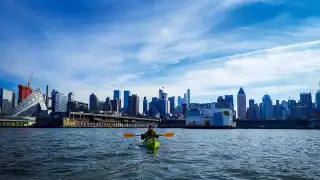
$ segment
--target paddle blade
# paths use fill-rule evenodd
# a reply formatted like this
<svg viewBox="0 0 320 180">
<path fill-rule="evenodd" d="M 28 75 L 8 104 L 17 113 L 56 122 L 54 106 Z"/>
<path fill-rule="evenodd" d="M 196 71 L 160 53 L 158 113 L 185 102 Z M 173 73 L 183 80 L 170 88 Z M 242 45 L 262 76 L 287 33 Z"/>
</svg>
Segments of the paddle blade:
<svg viewBox="0 0 320 180">
<path fill-rule="evenodd" d="M 165 133 L 160 136 L 162 136 L 168 138 L 175 136 L 174 135 L 174 133 L 172 132 L 168 132 L 170 133 Z"/>
<path fill-rule="evenodd" d="M 130 138 L 136 136 L 132 133 L 125 133 L 123 136 L 126 138 Z"/>
</svg>

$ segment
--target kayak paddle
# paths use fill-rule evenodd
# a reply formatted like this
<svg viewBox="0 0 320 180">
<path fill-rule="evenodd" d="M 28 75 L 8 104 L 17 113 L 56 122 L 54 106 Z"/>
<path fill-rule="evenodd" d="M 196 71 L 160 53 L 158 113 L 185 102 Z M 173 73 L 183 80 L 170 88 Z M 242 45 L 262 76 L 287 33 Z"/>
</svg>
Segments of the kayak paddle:
<svg viewBox="0 0 320 180">
<path fill-rule="evenodd" d="M 170 138 L 174 136 L 174 133 L 173 132 L 169 132 L 167 133 L 159 134 L 159 136 L 162 136 L 166 138 Z M 132 133 L 124 133 L 124 137 L 126 138 L 130 138 L 136 136 L 142 136 L 140 135 L 136 135 Z"/>
</svg>

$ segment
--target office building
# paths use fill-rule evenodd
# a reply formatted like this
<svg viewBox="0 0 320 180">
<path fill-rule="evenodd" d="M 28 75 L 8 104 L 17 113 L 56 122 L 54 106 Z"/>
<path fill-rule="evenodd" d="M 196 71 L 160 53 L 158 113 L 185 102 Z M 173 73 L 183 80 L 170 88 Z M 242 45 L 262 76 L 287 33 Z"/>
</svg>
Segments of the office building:
<svg viewBox="0 0 320 180">
<path fill-rule="evenodd" d="M 263 119 L 266 120 L 270 120 L 274 118 L 273 113 L 273 104 L 270 96 L 268 95 L 264 95 L 262 99 L 263 116 Z"/>
<path fill-rule="evenodd" d="M 274 113 L 273 111 L 274 117 L 274 118 L 279 119 L 283 118 L 282 117 L 282 107 L 279 100 L 276 100 L 276 103 L 273 107 L 273 109 Z"/>
<path fill-rule="evenodd" d="M 225 95 L 225 98 L 226 108 L 232 109 L 230 110 L 234 111 L 234 108 L 233 95 Z"/>
<path fill-rule="evenodd" d="M 317 91 L 317 93 L 315 94 L 315 104 L 316 104 L 316 108 L 320 108 L 320 89 Z M 320 88 L 320 87 L 319 87 Z"/>
<path fill-rule="evenodd" d="M 226 101 L 225 100 L 222 96 L 218 96 L 216 106 L 216 108 L 226 108 L 227 104 L 226 106 Z"/>
<path fill-rule="evenodd" d="M 71 101 L 73 102 L 68 102 L 67 105 L 67 112 L 82 112 L 87 113 L 89 109 L 88 108 L 88 104 L 86 103 L 75 101 Z"/>
<path fill-rule="evenodd" d="M 128 110 L 128 104 L 129 96 L 131 96 L 131 92 L 129 90 L 125 90 L 124 93 L 124 109 L 127 114 Z"/>
<path fill-rule="evenodd" d="M 148 102 L 147 97 L 144 97 L 143 102 L 143 114 L 148 114 Z"/>
<path fill-rule="evenodd" d="M 98 112 L 99 110 L 99 101 L 97 97 L 93 92 L 90 96 L 89 105 L 90 112 Z"/>
<path fill-rule="evenodd" d="M 237 106 L 238 118 L 241 119 L 245 119 L 246 113 L 246 95 L 242 87 L 241 87 L 238 93 L 237 98 Z"/>
<path fill-rule="evenodd" d="M 175 115 L 175 97 L 173 96 L 169 98 L 170 107 L 169 105 L 170 108 L 170 111 L 169 112 L 173 115 Z"/>
<path fill-rule="evenodd" d="M 120 100 L 121 95 L 120 90 L 114 90 L 114 93 L 113 100 L 117 99 Z"/>
<path fill-rule="evenodd" d="M 62 93 L 59 92 L 55 90 L 52 90 L 51 96 L 52 100 L 52 112 L 67 112 L 67 104 L 68 100 L 67 96 Z"/>
<path fill-rule="evenodd" d="M 10 108 L 14 109 L 16 106 L 16 95 L 17 94 L 13 93 L 12 98 L 12 107 Z"/>
<path fill-rule="evenodd" d="M 75 97 L 74 93 L 70 92 L 69 91 L 68 98 L 68 102 L 72 102 L 75 101 Z"/>
<path fill-rule="evenodd" d="M 104 111 L 107 112 L 111 112 L 112 110 L 112 106 L 111 101 L 109 97 L 107 97 L 104 104 Z"/>
<path fill-rule="evenodd" d="M 11 104 L 15 103 L 13 101 L 13 92 L 6 89 L 0 88 L 0 115 L 6 115 L 10 114 L 13 105 Z"/>
<path fill-rule="evenodd" d="M 190 89 L 187 89 L 187 102 L 186 102 L 189 109 L 190 109 L 190 104 L 191 100 L 190 97 L 191 99 L 190 94 Z"/>
<path fill-rule="evenodd" d="M 152 108 L 156 108 L 158 113 L 160 114 L 160 117 L 164 117 L 169 113 L 168 110 L 169 110 L 168 105 L 168 100 L 160 99 L 156 99 L 158 100 L 155 100 L 149 103 L 149 107 Z M 151 113 L 151 116 L 155 115 Z M 169 105 L 170 107 L 170 104 Z"/>
<path fill-rule="evenodd" d="M 128 107 L 128 115 L 131 116 L 135 117 L 136 116 L 139 114 L 139 97 L 135 94 L 131 94 L 133 95 L 129 96 Z"/>
<path fill-rule="evenodd" d="M 111 100 L 112 111 L 115 112 L 119 112 L 120 111 L 119 107 L 119 103 L 120 103 L 118 99 L 115 99 Z"/>
<path fill-rule="evenodd" d="M 255 101 L 252 99 L 250 99 L 249 102 L 249 108 L 250 106 L 255 104 Z"/>
<path fill-rule="evenodd" d="M 312 94 L 310 93 L 300 93 L 300 101 L 301 105 L 306 106 L 307 106 L 308 110 L 308 115 L 310 111 L 311 113 L 312 107 Z"/>
<path fill-rule="evenodd" d="M 163 90 L 161 89 L 159 89 L 159 99 L 162 99 Z"/>
</svg>

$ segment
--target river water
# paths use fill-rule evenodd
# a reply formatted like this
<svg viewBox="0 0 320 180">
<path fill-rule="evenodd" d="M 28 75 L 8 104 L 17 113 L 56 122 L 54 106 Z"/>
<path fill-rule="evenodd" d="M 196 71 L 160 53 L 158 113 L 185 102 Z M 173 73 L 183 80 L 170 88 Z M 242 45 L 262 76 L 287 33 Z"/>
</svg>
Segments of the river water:
<svg viewBox="0 0 320 180">
<path fill-rule="evenodd" d="M 152 153 L 140 146 L 141 140 L 137 137 L 125 140 L 122 135 L 126 132 L 133 132 L 140 134 L 146 129 L 0 129 L 0 179 L 6 180 L 15 179 L 23 180 L 48 179 L 73 179 L 80 180 L 103 179 L 139 179 L 143 180 L 152 179 L 251 179 L 320 179 L 320 131 L 302 130 L 200 130 L 174 129 L 157 129 L 158 132 L 175 132 L 175 137 L 168 139 L 160 138 L 161 146 L 157 153 Z"/>
</svg>

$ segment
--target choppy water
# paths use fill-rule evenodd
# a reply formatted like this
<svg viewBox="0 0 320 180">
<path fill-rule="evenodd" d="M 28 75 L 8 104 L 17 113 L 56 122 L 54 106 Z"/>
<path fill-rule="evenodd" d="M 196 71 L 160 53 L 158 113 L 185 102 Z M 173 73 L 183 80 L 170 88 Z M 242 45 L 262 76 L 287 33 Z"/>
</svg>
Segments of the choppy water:
<svg viewBox="0 0 320 180">
<path fill-rule="evenodd" d="M 125 132 L 143 133 L 144 129 L 0 129 L 0 179 L 8 180 L 13 179 L 42 179 L 75 179 L 79 180 L 102 179 L 140 179 L 144 180 L 151 179 L 291 179 L 320 179 L 320 131 L 294 130 L 195 130 L 173 129 L 158 129 L 157 132 L 175 132 L 176 136 L 170 139 L 161 138 L 161 147 L 156 155 L 139 146 L 141 142 L 138 137 L 126 141 L 121 135 Z"/>
</svg>

